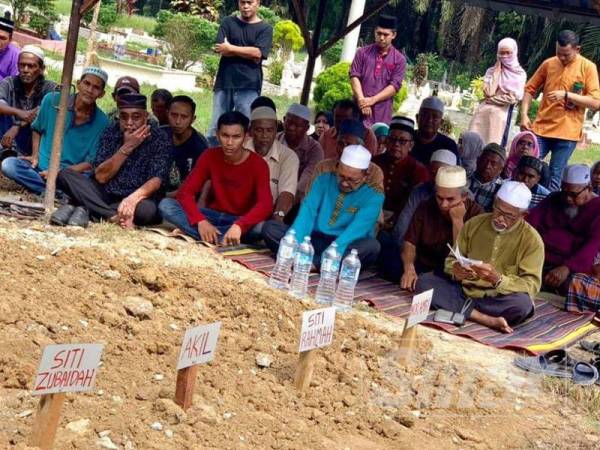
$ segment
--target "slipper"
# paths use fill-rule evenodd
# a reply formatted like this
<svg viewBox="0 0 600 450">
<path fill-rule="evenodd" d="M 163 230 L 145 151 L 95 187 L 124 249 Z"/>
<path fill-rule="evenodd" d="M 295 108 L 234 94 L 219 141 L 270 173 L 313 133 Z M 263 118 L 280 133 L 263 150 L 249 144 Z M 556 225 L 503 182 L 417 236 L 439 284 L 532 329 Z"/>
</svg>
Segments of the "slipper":
<svg viewBox="0 0 600 450">
<path fill-rule="evenodd" d="M 600 355 L 600 342 L 590 341 L 581 341 L 580 343 L 580 347 L 585 350 L 589 352 L 591 352 Z"/>
<path fill-rule="evenodd" d="M 592 385 L 598 381 L 598 372 L 597 368 L 593 365 L 585 362 L 577 362 L 573 368 L 573 383 L 579 385 Z"/>
<path fill-rule="evenodd" d="M 558 350 L 554 350 L 535 357 L 519 357 L 515 358 L 514 363 L 517 367 L 534 373 L 538 373 L 550 376 L 565 378 L 573 378 L 573 368 L 577 362 L 570 357 L 565 350 L 560 349 Z"/>
<path fill-rule="evenodd" d="M 596 384 L 600 385 L 600 358 L 597 358 L 590 360 L 590 364 L 595 367 L 598 372 L 599 372 L 599 377 L 597 381 L 596 379 Z"/>
</svg>

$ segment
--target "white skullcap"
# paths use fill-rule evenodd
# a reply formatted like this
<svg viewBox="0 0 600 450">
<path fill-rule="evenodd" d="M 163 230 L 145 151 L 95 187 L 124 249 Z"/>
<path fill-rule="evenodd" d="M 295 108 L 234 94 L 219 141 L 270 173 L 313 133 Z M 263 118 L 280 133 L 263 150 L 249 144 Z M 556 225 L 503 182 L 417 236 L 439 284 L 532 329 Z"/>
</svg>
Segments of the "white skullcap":
<svg viewBox="0 0 600 450">
<path fill-rule="evenodd" d="M 450 166 L 457 166 L 457 159 L 455 154 L 448 150 L 444 149 L 440 149 L 432 153 L 430 160 L 430 162 L 440 162 Z"/>
<path fill-rule="evenodd" d="M 436 186 L 444 188 L 464 188 L 467 184 L 467 178 L 465 169 L 459 166 L 453 165 L 441 167 L 438 171 L 436 175 L 435 182 Z"/>
<path fill-rule="evenodd" d="M 310 122 L 311 114 L 310 110 L 307 106 L 296 103 L 294 103 L 289 106 L 287 113 L 293 115 Z"/>
<path fill-rule="evenodd" d="M 92 75 L 97 77 L 103 81 L 105 85 L 106 84 L 108 80 L 108 73 L 99 67 L 95 66 L 91 66 L 83 69 L 81 77 L 82 78 L 86 75 Z"/>
<path fill-rule="evenodd" d="M 432 96 L 424 99 L 421 104 L 420 109 L 429 109 L 433 110 L 438 111 L 442 114 L 444 114 L 444 109 L 445 109 L 443 101 L 438 97 L 436 96 Z"/>
<path fill-rule="evenodd" d="M 505 181 L 499 190 L 496 197 L 509 204 L 515 207 L 523 210 L 528 209 L 532 196 L 530 189 L 522 182 L 512 181 Z"/>
<path fill-rule="evenodd" d="M 340 161 L 347 166 L 358 169 L 364 170 L 368 168 L 371 160 L 371 154 L 366 148 L 361 145 L 351 145 L 344 148 Z"/>
<path fill-rule="evenodd" d="M 576 164 L 567 166 L 564 170 L 562 178 L 562 182 L 570 184 L 582 185 L 586 185 L 590 183 L 591 173 L 590 169 L 587 165 L 583 164 Z"/>
<path fill-rule="evenodd" d="M 40 59 L 43 63 L 45 59 L 45 55 L 44 51 L 40 48 L 36 46 L 32 45 L 26 45 L 21 49 L 21 53 L 28 53 L 32 54 Z"/>
<path fill-rule="evenodd" d="M 267 120 L 272 120 L 277 121 L 277 117 L 276 112 L 271 108 L 266 106 L 262 106 L 254 109 L 251 113 L 250 121 L 266 119 Z"/>
</svg>

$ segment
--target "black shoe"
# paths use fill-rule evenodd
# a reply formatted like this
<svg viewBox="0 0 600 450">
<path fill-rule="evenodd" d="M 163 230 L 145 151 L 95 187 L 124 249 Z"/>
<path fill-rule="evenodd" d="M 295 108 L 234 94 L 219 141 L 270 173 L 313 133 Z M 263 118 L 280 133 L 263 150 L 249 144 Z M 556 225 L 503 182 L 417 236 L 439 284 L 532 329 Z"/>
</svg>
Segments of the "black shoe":
<svg viewBox="0 0 600 450">
<path fill-rule="evenodd" d="M 75 210 L 75 206 L 68 204 L 60 206 L 56 211 L 55 210 L 52 214 L 50 218 L 50 223 L 56 225 L 61 226 L 65 226 L 68 222 L 71 216 Z"/>
<path fill-rule="evenodd" d="M 82 206 L 77 206 L 74 210 L 68 221 L 67 225 L 72 226 L 78 226 L 86 229 L 89 224 L 89 214 L 88 209 Z"/>
</svg>

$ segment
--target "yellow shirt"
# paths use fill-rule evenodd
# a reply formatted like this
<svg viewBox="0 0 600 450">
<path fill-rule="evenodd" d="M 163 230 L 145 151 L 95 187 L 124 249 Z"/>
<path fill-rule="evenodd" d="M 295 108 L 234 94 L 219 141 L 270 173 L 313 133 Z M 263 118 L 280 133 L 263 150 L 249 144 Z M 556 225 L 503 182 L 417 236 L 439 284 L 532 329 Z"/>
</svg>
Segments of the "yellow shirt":
<svg viewBox="0 0 600 450">
<path fill-rule="evenodd" d="M 510 229 L 503 233 L 495 231 L 491 223 L 492 213 L 487 213 L 475 217 L 467 221 L 457 237 L 457 244 L 462 255 L 472 259 L 479 260 L 491 264 L 501 275 L 501 282 L 496 289 L 489 282 L 482 280 L 463 280 L 462 285 L 465 296 L 472 298 L 493 297 L 515 293 L 528 293 L 532 301 L 540 291 L 544 258 L 544 244 L 538 232 L 529 224 L 522 219 Z M 451 275 L 453 263 L 457 261 L 450 253 L 445 262 L 445 272 Z"/>
<path fill-rule="evenodd" d="M 581 55 L 577 55 L 573 62 L 565 66 L 555 57 L 550 58 L 543 62 L 527 84 L 525 90 L 535 98 L 539 89 L 543 89 L 543 97 L 535 120 L 532 126 L 533 132 L 538 136 L 574 141 L 581 140 L 584 120 L 585 108 L 577 107 L 566 109 L 564 100 L 553 102 L 548 99 L 547 94 L 557 90 L 563 90 L 594 98 L 600 100 L 600 88 L 597 68 L 595 64 Z M 579 83 L 582 87 L 581 91 L 576 92 L 575 83 Z"/>
</svg>

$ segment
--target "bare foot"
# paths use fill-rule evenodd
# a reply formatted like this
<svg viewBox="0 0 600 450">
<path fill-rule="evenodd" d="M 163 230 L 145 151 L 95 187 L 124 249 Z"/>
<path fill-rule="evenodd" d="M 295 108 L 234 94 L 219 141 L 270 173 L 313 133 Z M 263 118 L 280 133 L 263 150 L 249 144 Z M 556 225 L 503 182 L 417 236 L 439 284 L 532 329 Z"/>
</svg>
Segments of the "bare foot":
<svg viewBox="0 0 600 450">
<path fill-rule="evenodd" d="M 493 317 L 482 313 L 474 309 L 471 313 L 470 319 L 476 322 L 486 326 L 490 328 L 498 330 L 504 333 L 511 333 L 514 331 L 508 324 L 505 318 L 501 317 Z"/>
</svg>

